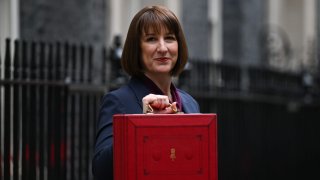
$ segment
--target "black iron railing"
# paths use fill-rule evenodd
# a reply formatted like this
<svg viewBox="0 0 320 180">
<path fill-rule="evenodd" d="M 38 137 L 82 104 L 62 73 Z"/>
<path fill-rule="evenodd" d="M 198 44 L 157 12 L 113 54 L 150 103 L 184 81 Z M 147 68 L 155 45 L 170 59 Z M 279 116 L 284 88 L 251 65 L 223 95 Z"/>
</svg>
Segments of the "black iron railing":
<svg viewBox="0 0 320 180">
<path fill-rule="evenodd" d="M 0 127 L 3 135 L 1 139 L 1 155 L 2 159 L 1 176 L 6 180 L 11 178 L 16 179 L 92 179 L 90 167 L 94 140 L 96 116 L 100 98 L 106 88 L 92 83 L 92 46 L 74 45 L 66 43 L 51 43 L 15 41 L 12 49 L 11 42 L 7 39 L 6 46 L 6 55 L 4 59 L 4 75 L 0 84 L 3 99 L 1 109 L 3 127 Z M 13 57 L 11 57 L 11 50 L 14 50 Z"/>
<path fill-rule="evenodd" d="M 251 100 L 260 102 L 281 103 L 287 103 L 291 101 L 295 101 L 302 102 L 306 94 L 312 94 L 313 103 L 319 103 L 319 97 L 320 87 L 319 76 L 315 75 L 311 75 L 312 81 L 312 85 L 309 85 L 304 82 L 304 78 L 305 74 L 301 72 L 283 72 L 265 68 L 239 65 L 223 63 L 223 62 L 216 63 L 212 61 L 202 61 L 198 59 L 189 60 L 192 65 L 190 69 L 182 73 L 182 75 L 179 79 L 178 83 L 180 87 L 186 90 L 196 97 L 206 98 L 231 99 L 243 99 L 244 101 Z"/>
</svg>

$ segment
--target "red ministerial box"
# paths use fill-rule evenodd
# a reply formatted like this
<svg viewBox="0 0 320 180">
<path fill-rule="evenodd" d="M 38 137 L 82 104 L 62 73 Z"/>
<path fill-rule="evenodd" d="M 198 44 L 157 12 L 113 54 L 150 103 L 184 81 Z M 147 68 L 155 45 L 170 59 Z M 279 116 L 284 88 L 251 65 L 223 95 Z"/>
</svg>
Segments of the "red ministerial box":
<svg viewBox="0 0 320 180">
<path fill-rule="evenodd" d="M 218 180 L 217 145 L 217 119 L 216 114 L 175 114 L 157 115 L 153 114 L 147 115 L 143 114 L 127 115 L 114 115 L 113 123 L 114 139 L 114 179 L 117 180 Z"/>
</svg>

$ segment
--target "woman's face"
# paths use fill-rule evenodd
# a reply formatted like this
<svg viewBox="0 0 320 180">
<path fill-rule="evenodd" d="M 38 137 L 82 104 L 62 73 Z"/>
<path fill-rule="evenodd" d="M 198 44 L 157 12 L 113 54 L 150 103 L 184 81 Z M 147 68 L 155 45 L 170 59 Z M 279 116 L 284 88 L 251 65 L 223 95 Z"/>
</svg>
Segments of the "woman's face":
<svg viewBox="0 0 320 180">
<path fill-rule="evenodd" d="M 178 44 L 176 36 L 172 33 L 170 33 L 166 28 L 162 28 L 160 33 L 156 33 L 153 29 L 149 29 L 149 31 L 142 34 L 141 39 L 142 60 L 143 60 L 145 74 L 152 76 L 161 74 L 166 75 L 170 75 L 170 72 L 176 64 L 178 56 Z"/>
</svg>

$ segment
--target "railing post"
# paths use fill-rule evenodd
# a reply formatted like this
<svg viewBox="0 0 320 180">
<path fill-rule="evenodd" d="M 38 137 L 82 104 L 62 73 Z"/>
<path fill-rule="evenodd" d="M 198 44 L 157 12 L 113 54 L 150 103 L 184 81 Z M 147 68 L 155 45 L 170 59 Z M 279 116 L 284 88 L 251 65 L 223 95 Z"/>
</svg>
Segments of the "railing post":
<svg viewBox="0 0 320 180">
<path fill-rule="evenodd" d="M 39 108 L 38 114 L 39 120 L 38 124 L 39 122 L 38 128 L 39 126 L 39 131 L 37 139 L 38 143 L 38 155 L 39 159 L 38 163 L 39 169 L 39 179 L 45 179 L 45 167 L 46 167 L 45 163 L 46 147 L 45 149 L 46 136 L 46 132 L 47 132 L 46 128 L 45 128 L 47 124 L 46 107 L 46 99 L 47 85 L 43 84 L 39 84 L 39 102 L 38 100 Z M 38 80 L 41 82 L 45 82 L 46 80 L 47 67 L 46 66 L 46 48 L 45 43 L 41 42 L 39 44 L 40 48 L 38 66 L 39 71 L 38 72 Z"/>
<path fill-rule="evenodd" d="M 48 87 L 48 94 L 47 104 L 48 102 L 47 111 L 48 115 L 47 130 L 48 134 L 47 135 L 47 147 L 48 163 L 47 168 L 48 166 L 48 180 L 53 180 L 57 178 L 56 176 L 55 167 L 56 166 L 55 151 L 54 134 L 55 134 L 54 130 L 55 124 L 56 115 L 54 109 L 55 105 L 54 94 L 54 86 L 55 85 L 51 84 Z M 48 65 L 48 81 L 50 82 L 54 82 L 55 73 L 54 58 L 55 57 L 54 52 L 54 48 L 53 44 L 49 44 Z"/>
<path fill-rule="evenodd" d="M 18 180 L 19 178 L 20 160 L 21 162 L 20 151 L 21 153 L 20 144 L 20 136 L 21 108 L 21 102 L 20 104 L 21 96 L 21 84 L 17 84 L 19 83 L 13 85 L 13 108 L 15 113 L 13 113 L 13 180 Z M 21 62 L 20 45 L 21 43 L 17 40 L 15 40 L 14 45 L 15 48 L 14 53 L 13 66 L 14 64 L 13 71 L 14 69 L 13 75 L 13 79 L 16 81 L 20 80 L 21 76 Z"/>
<path fill-rule="evenodd" d="M 2 65 L 1 50 L 0 52 L 0 129 L 2 132 L 2 82 L 1 84 L 2 78 Z M 2 140 L 2 133 L 0 133 L 0 180 L 2 180 L 2 173 L 3 175 L 2 168 L 3 170 L 2 165 L 2 142 L 1 144 Z"/>
<path fill-rule="evenodd" d="M 93 59 L 93 47 L 91 46 L 87 47 L 89 48 L 88 57 L 88 66 L 87 77 L 87 81 L 88 83 L 92 83 L 93 79 L 92 78 Z M 102 69 L 102 71 L 106 71 L 104 69 L 104 63 L 101 64 L 103 64 Z M 104 58 L 102 61 L 105 62 Z M 104 79 L 103 76 L 102 78 Z"/>
<path fill-rule="evenodd" d="M 61 117 L 60 129 L 61 133 L 60 148 L 60 172 L 61 176 L 60 179 L 63 180 L 67 179 L 67 149 L 68 145 L 67 126 L 68 115 L 67 117 L 69 99 L 68 101 L 69 95 L 69 81 L 67 81 L 68 76 L 69 60 L 69 55 L 70 55 L 69 51 L 70 49 L 68 44 L 67 44 L 62 45 L 61 43 L 61 48 L 63 49 L 63 53 L 61 54 L 60 59 L 61 68 L 59 81 L 64 83 L 64 84 L 61 88 L 61 102 L 60 102 L 62 107 L 60 107 Z"/>
<path fill-rule="evenodd" d="M 243 93 L 248 93 L 250 87 L 250 83 L 249 70 L 247 65 L 242 65 L 240 66 L 241 70 L 240 84 L 240 88 Z"/>
<path fill-rule="evenodd" d="M 22 87 L 21 91 L 22 93 L 21 98 L 22 96 L 21 102 L 22 102 L 21 106 L 24 107 L 21 109 L 22 123 L 22 170 L 21 174 L 22 180 L 28 180 L 29 178 L 29 161 L 30 156 L 29 141 L 30 143 L 29 133 L 30 129 L 29 128 L 30 120 L 29 122 L 30 116 L 29 118 L 30 112 L 30 105 L 28 104 L 30 97 L 30 88 L 28 84 L 23 84 Z M 22 59 L 21 76 L 21 80 L 25 82 L 29 81 L 29 61 L 28 44 L 25 40 L 22 43 Z"/>
<path fill-rule="evenodd" d="M 30 95 L 28 99 L 28 104 L 30 108 L 29 119 L 30 117 L 28 126 L 29 130 L 29 145 L 30 149 L 29 170 L 30 180 L 35 179 L 36 179 L 36 153 L 37 149 L 36 138 L 38 127 L 37 129 L 38 124 L 37 107 L 39 105 L 37 101 L 38 99 L 37 85 L 35 84 L 31 84 L 30 87 Z M 37 47 L 35 42 L 31 42 L 30 66 L 30 81 L 36 81 L 37 79 L 37 58 L 36 49 Z"/>
<path fill-rule="evenodd" d="M 70 167 L 69 176 L 71 180 L 79 178 L 77 175 L 76 162 L 76 147 L 75 149 L 76 143 L 76 126 L 77 128 L 76 119 L 76 111 L 78 110 L 77 106 L 77 102 L 78 104 L 76 93 L 75 95 L 74 93 L 70 95 L 70 108 L 71 106 L 70 113 L 70 120 L 68 124 L 69 133 L 70 139 L 69 146 L 70 144 Z M 71 50 L 71 57 L 70 62 L 71 60 L 70 75 L 71 79 L 70 77 L 72 83 L 76 82 L 76 61 L 78 56 L 77 55 L 77 49 L 76 45 L 72 45 Z"/>
<path fill-rule="evenodd" d="M 3 172 L 5 180 L 10 179 L 11 173 L 10 175 L 11 163 L 11 85 L 7 82 L 4 86 L 4 138 L 4 152 L 3 159 L 4 172 Z M 10 81 L 8 80 L 12 80 L 11 73 L 11 41 L 10 39 L 6 39 L 6 49 L 4 63 L 4 79 Z"/>
</svg>

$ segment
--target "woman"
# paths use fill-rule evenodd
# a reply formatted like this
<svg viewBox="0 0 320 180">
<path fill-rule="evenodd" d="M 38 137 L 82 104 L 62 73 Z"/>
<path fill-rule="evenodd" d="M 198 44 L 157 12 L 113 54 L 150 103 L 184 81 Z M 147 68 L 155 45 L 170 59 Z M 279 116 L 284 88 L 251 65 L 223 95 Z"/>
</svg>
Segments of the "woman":
<svg viewBox="0 0 320 180">
<path fill-rule="evenodd" d="M 187 93 L 175 87 L 172 83 L 172 77 L 178 75 L 183 69 L 187 61 L 187 57 L 188 53 L 185 38 L 181 26 L 177 18 L 171 11 L 164 7 L 160 6 L 152 6 L 144 8 L 137 13 L 130 24 L 121 59 L 123 69 L 131 76 L 129 83 L 119 89 L 106 94 L 103 98 L 100 110 L 96 141 L 95 154 L 93 160 L 93 174 L 97 180 L 104 179 L 112 179 L 113 167 L 113 150 L 112 140 L 113 136 L 112 129 L 112 116 L 115 114 L 169 113 L 175 113 L 179 112 L 186 113 L 198 113 L 200 112 L 198 103 Z"/>
</svg>

